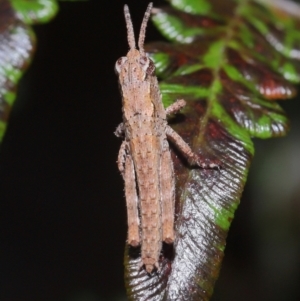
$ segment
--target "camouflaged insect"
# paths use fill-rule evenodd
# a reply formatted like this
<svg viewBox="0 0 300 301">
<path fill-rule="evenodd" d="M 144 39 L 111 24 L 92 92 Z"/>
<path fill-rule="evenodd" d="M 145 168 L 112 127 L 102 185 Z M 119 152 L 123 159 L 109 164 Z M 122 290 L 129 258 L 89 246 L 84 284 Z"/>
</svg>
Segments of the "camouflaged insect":
<svg viewBox="0 0 300 301">
<path fill-rule="evenodd" d="M 141 245 L 141 263 L 149 274 L 156 268 L 160 268 L 158 262 L 163 242 L 170 244 L 174 242 L 174 217 L 175 195 L 175 183 L 173 167 L 169 146 L 167 139 L 171 140 L 188 160 L 190 164 L 205 167 L 214 167 L 214 164 L 207 165 L 200 161 L 199 157 L 193 153 L 189 146 L 167 123 L 166 115 L 179 111 L 186 104 L 184 100 L 178 100 L 169 107 L 164 109 L 157 79 L 155 75 L 155 66 L 153 62 L 144 51 L 144 43 L 146 26 L 152 9 L 152 3 L 149 3 L 141 27 L 138 43 L 139 50 L 136 49 L 133 27 L 128 7 L 125 4 L 124 11 L 128 36 L 128 41 L 130 49 L 126 57 L 122 57 L 117 60 L 115 68 L 119 78 L 119 82 L 123 105 L 123 122 L 118 127 L 115 133 L 118 137 L 125 137 L 120 149 L 118 157 L 118 167 L 123 177 L 125 184 L 125 193 L 127 205 L 128 223 L 128 244 L 134 247 Z"/>
</svg>

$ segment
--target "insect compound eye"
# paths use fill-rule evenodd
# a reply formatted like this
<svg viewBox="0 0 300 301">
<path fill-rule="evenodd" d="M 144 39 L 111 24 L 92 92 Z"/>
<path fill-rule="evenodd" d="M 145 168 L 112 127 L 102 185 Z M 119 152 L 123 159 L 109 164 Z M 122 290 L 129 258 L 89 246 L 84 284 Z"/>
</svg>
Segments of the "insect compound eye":
<svg viewBox="0 0 300 301">
<path fill-rule="evenodd" d="M 140 59 L 140 63 L 144 71 L 149 75 L 153 75 L 153 74 L 155 70 L 155 66 L 153 62 L 150 58 L 146 56 L 142 56 Z"/>
<path fill-rule="evenodd" d="M 127 57 L 123 57 L 119 58 L 116 62 L 115 67 L 115 71 L 118 75 L 120 72 L 122 67 L 127 60 Z"/>
</svg>

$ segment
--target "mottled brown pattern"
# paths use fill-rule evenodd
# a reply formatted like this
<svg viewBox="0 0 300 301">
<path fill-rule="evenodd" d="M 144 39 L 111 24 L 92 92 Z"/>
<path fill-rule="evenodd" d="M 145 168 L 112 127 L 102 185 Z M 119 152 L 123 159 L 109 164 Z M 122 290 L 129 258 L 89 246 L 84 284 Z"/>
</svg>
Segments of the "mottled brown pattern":
<svg viewBox="0 0 300 301">
<path fill-rule="evenodd" d="M 174 218 L 175 184 L 173 167 L 167 137 L 173 142 L 192 165 L 207 166 L 192 151 L 186 142 L 167 125 L 166 115 L 175 113 L 185 105 L 185 100 L 179 100 L 165 110 L 162 103 L 157 79 L 154 73 L 156 67 L 149 57 L 145 54 L 143 46 L 146 26 L 152 6 L 150 2 L 144 17 L 138 42 L 139 50 L 135 49 L 135 43 L 132 25 L 127 5 L 124 9 L 130 49 L 126 56 L 116 60 L 116 70 L 119 75 L 119 82 L 123 100 L 123 122 L 116 130 L 116 136 L 125 136 L 118 157 L 118 167 L 124 179 L 128 219 L 128 244 L 135 247 L 141 244 L 141 250 L 142 264 L 148 273 L 152 273 L 154 267 L 159 268 L 158 260 L 162 247 L 162 241 L 171 244 L 174 240 Z"/>
</svg>

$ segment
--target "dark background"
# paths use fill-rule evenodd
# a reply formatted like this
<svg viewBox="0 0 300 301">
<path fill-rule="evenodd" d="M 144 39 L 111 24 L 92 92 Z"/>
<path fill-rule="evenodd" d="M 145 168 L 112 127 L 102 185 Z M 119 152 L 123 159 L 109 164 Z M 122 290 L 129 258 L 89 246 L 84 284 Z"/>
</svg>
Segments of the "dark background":
<svg viewBox="0 0 300 301">
<path fill-rule="evenodd" d="M 121 119 L 121 102 L 114 68 L 115 60 L 127 53 L 126 29 L 123 14 L 124 2 L 129 5 L 137 34 L 148 0 L 100 1 L 60 2 L 60 11 L 56 18 L 47 24 L 34 27 L 39 42 L 34 59 L 19 87 L 19 96 L 14 107 L 0 154 L 0 301 L 93 301 L 106 300 L 111 301 L 126 300 L 123 282 L 123 254 L 127 228 L 123 183 L 116 166 L 117 154 L 121 141 L 112 134 Z M 300 177 L 299 100 L 292 100 L 283 104 L 292 121 L 292 130 L 287 138 L 256 141 L 256 152 L 243 198 L 230 231 L 223 268 L 215 290 L 213 301 L 283 300 L 292 301 L 300 300 L 298 281 L 300 277 Z M 147 32 L 147 41 L 162 39 L 150 22 Z M 157 0 L 153 3 L 160 6 L 164 1 Z"/>
</svg>

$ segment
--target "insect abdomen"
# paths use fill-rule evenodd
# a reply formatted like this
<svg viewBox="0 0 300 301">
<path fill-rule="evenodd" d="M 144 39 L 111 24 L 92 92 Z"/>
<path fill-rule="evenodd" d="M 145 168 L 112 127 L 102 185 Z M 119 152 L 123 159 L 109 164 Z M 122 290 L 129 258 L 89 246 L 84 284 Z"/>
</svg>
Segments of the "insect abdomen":
<svg viewBox="0 0 300 301">
<path fill-rule="evenodd" d="M 143 124 L 144 130 L 149 129 L 148 133 L 146 134 L 136 136 L 133 134 L 133 138 L 130 143 L 133 156 L 136 173 L 139 199 L 139 205 L 141 221 L 141 232 L 142 244 L 141 248 L 142 254 L 142 261 L 148 273 L 152 272 L 154 266 L 158 266 L 158 260 L 162 245 L 161 213 L 160 196 L 160 189 L 159 176 L 157 172 L 160 162 L 159 150 L 160 146 L 158 139 L 153 133 L 150 125 L 148 128 L 147 124 Z"/>
</svg>

